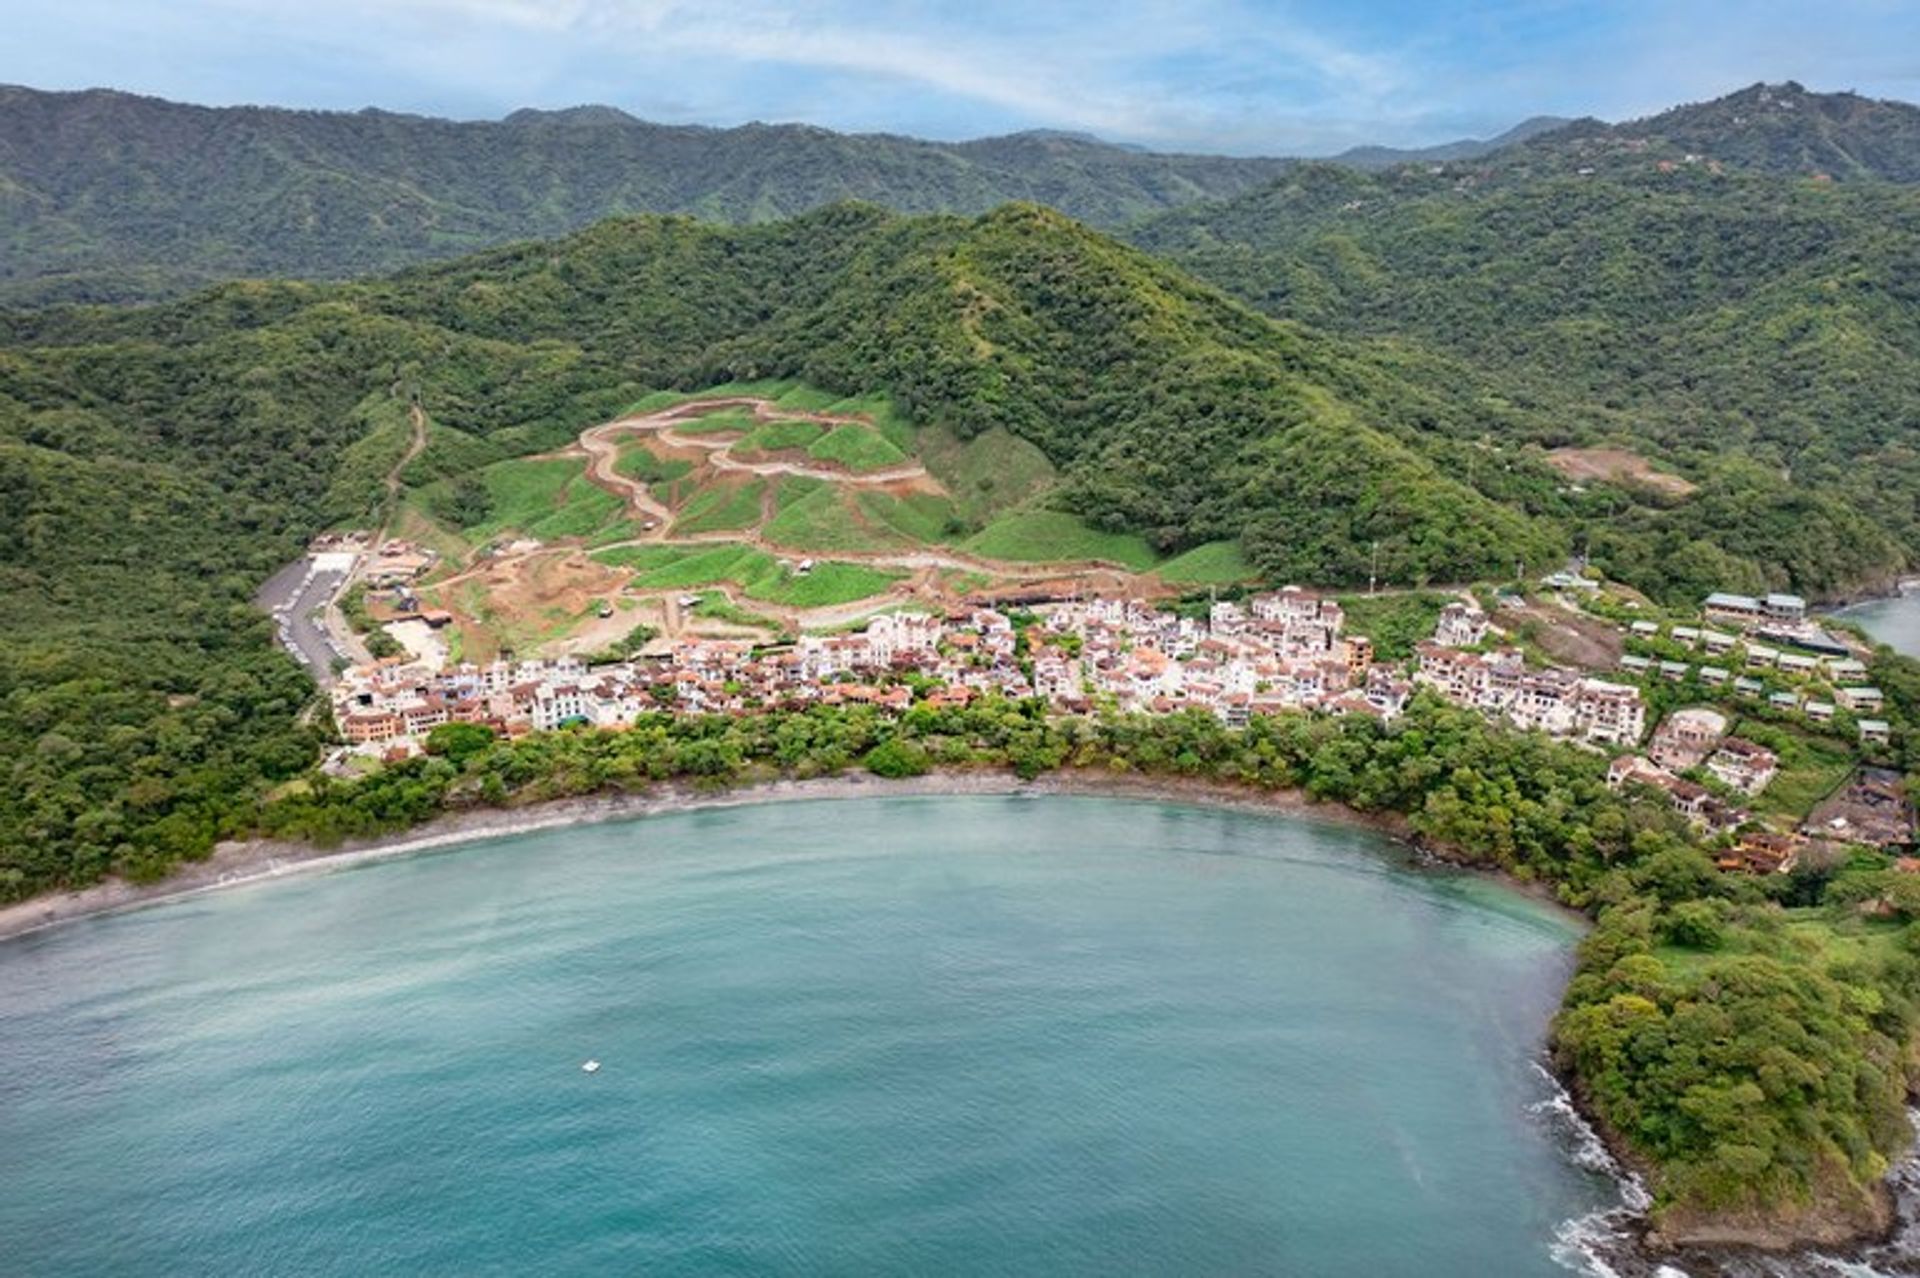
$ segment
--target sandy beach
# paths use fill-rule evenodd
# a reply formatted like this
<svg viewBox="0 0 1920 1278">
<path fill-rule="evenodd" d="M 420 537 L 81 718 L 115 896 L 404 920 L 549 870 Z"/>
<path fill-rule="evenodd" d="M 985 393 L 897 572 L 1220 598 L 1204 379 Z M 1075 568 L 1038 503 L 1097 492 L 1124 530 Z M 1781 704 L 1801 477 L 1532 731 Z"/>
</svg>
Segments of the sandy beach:
<svg viewBox="0 0 1920 1278">
<path fill-rule="evenodd" d="M 77 891 L 47 894 L 0 909 L 0 939 L 24 935 L 78 919 L 137 908 L 291 874 L 321 872 L 355 864 L 551 828 L 695 810 L 784 801 L 819 801 L 854 798 L 1033 794 L 1120 797 L 1209 804 L 1365 827 L 1399 839 L 1410 834 L 1405 819 L 1397 814 L 1363 814 L 1335 804 L 1315 803 L 1298 791 L 1267 791 L 1220 782 L 1104 773 L 1056 772 L 1025 782 L 1007 771 L 940 771 L 921 777 L 889 781 L 863 772 L 803 780 L 780 780 L 711 791 L 670 784 L 645 791 L 559 799 L 518 807 L 472 809 L 442 816 L 404 832 L 325 847 L 302 842 L 263 839 L 223 842 L 203 861 L 185 864 L 164 880 L 142 885 L 115 878 Z"/>
</svg>

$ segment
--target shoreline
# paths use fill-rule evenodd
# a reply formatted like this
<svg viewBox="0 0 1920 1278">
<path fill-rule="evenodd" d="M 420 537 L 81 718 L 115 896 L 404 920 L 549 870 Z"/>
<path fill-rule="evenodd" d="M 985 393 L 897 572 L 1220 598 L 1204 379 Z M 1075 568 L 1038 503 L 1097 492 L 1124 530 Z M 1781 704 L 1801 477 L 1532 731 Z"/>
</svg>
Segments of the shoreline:
<svg viewBox="0 0 1920 1278">
<path fill-rule="evenodd" d="M 166 879 L 146 885 L 113 879 L 75 891 L 46 895 L 0 908 L 0 945 L 82 920 L 120 914 L 295 875 L 317 874 L 550 830 L 692 812 L 788 802 L 828 802 L 854 799 L 1036 796 L 1108 798 L 1183 804 L 1301 820 L 1368 831 L 1398 845 L 1411 868 L 1479 877 L 1546 907 L 1584 934 L 1592 919 L 1559 901 L 1549 886 L 1456 857 L 1417 838 L 1407 817 L 1397 812 L 1365 813 L 1338 803 L 1315 801 L 1299 790 L 1265 790 L 1250 785 L 1193 778 L 1062 769 L 1026 781 L 1007 770 L 950 769 L 897 780 L 858 771 L 808 779 L 781 778 L 711 789 L 670 782 L 639 791 L 544 799 L 518 807 L 476 807 L 439 816 L 410 829 L 325 847 L 306 842 L 261 838 L 223 842 L 205 861 L 187 863 Z M 1744 1253 L 1779 1255 L 1809 1241 L 1780 1235 L 1759 1242 L 1660 1237 L 1645 1212 L 1624 1203 L 1637 1262 L 1657 1274 L 1661 1260 L 1682 1257 L 1697 1265 Z M 1578 1113 L 1627 1175 L 1645 1174 L 1638 1161 L 1590 1111 L 1578 1081 L 1552 1070 Z M 1885 1231 L 1818 1241 L 1857 1254 L 1887 1239 Z"/>
<path fill-rule="evenodd" d="M 1310 820 L 1373 831 L 1409 848 L 1417 865 L 1481 874 L 1556 910 L 1585 929 L 1591 921 L 1558 901 L 1546 887 L 1479 866 L 1462 863 L 1414 842 L 1410 823 L 1399 813 L 1364 813 L 1340 804 L 1316 802 L 1297 790 L 1268 791 L 1233 783 L 1126 773 L 1049 772 L 1027 782 L 1008 771 L 953 770 L 891 780 L 863 772 L 804 779 L 785 778 L 711 790 L 670 783 L 639 791 L 548 799 L 516 807 L 485 807 L 444 814 L 405 831 L 326 846 L 298 841 L 261 838 L 221 842 L 205 860 L 185 863 L 166 878 L 146 885 L 113 878 L 84 888 L 39 896 L 0 908 L 0 943 L 89 918 L 115 914 L 297 874 L 311 874 L 546 830 L 693 811 L 782 802 L 884 797 L 944 797 L 1036 795 L 1127 798 L 1185 803 Z"/>
<path fill-rule="evenodd" d="M 1920 592 L 1920 576 L 1904 576 L 1897 579 L 1890 585 L 1858 592 L 1847 592 L 1818 604 L 1816 610 L 1818 616 L 1833 616 L 1863 605 L 1900 599 Z"/>
</svg>

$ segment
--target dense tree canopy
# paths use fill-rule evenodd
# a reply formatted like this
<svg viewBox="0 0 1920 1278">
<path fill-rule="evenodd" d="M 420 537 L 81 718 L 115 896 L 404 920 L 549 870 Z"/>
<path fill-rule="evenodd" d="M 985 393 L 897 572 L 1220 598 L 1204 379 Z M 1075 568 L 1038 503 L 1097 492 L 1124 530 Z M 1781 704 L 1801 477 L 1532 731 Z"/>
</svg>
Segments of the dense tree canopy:
<svg viewBox="0 0 1920 1278">
<path fill-rule="evenodd" d="M 1666 596 L 1689 597 L 1738 582 L 1825 595 L 1895 574 L 1920 545 L 1920 464 L 1913 455 L 1920 394 L 1920 188 L 1869 183 L 1842 186 L 1658 160 L 1633 151 L 1582 171 L 1554 166 L 1537 173 L 1515 153 L 1487 172 L 1404 170 L 1380 177 L 1310 166 L 1243 198 L 1170 213 L 1137 227 L 1131 238 L 1278 317 L 1448 357 L 1475 371 L 1490 442 L 1535 453 L 1571 445 L 1623 447 L 1698 486 L 1677 496 L 1625 481 L 1562 497 L 1580 514 L 1578 537 L 1609 572 Z"/>
<path fill-rule="evenodd" d="M 668 211 L 728 222 L 768 221 L 847 199 L 866 199 L 904 212 L 982 212 L 1008 200 L 1032 199 L 1106 226 L 1192 200 L 1241 192 L 1285 169 L 1288 160 L 1156 154 L 1059 133 L 1031 133 L 952 144 L 888 135 L 846 135 L 801 125 L 751 125 L 730 129 L 650 124 L 610 108 L 517 112 L 503 120 L 460 122 L 379 111 L 323 112 L 251 107 L 208 108 L 106 91 L 58 93 L 0 86 L 0 300 L 134 300 L 234 276 L 266 274 L 333 279 L 452 257 L 504 241 L 563 234 L 610 215 Z"/>
</svg>

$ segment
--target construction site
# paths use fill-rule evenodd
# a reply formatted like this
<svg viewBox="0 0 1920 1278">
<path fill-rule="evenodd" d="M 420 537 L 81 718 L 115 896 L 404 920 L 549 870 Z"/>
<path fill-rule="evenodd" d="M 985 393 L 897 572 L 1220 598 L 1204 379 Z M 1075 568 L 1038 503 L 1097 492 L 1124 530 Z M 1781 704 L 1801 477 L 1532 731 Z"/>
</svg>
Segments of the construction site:
<svg viewBox="0 0 1920 1278">
<path fill-rule="evenodd" d="M 697 394 L 659 394 L 547 451 L 503 459 L 425 483 L 401 480 L 435 428 L 416 409 L 411 442 L 386 481 L 390 500 L 380 529 L 326 533 L 261 593 L 281 624 L 281 639 L 325 686 L 339 670 L 392 655 L 436 668 L 463 663 L 666 654 L 684 640 L 740 640 L 763 644 L 860 629 L 876 616 L 906 611 L 938 616 L 1095 599 L 1158 601 L 1251 583 L 1258 575 L 1234 542 L 1214 542 L 1168 556 L 1133 534 L 1104 531 L 1048 502 L 1055 476 L 1044 456 L 1002 432 L 962 440 L 905 422 L 884 398 L 842 399 L 792 383 L 760 383 Z M 1621 659 L 1621 630 L 1574 607 L 1514 596 L 1502 599 L 1503 620 L 1552 658 L 1586 670 L 1612 670 Z M 1410 593 L 1383 582 L 1381 594 Z"/>
<path fill-rule="evenodd" d="M 1093 530 L 1076 518 L 1032 503 L 999 510 L 955 488 L 993 489 L 996 468 L 1013 494 L 1024 490 L 1014 466 L 995 457 L 960 457 L 945 480 L 918 455 L 916 432 L 881 405 L 864 411 L 810 408 L 763 396 L 716 394 L 631 413 L 585 430 L 566 448 L 492 464 L 465 481 L 485 510 L 462 521 L 443 514 L 446 483 L 400 494 L 388 530 L 328 535 L 313 546 L 314 554 L 353 557 L 317 615 L 333 663 L 371 659 L 368 637 L 337 605 L 351 597 L 366 619 L 417 658 L 470 661 L 603 653 L 641 637 L 661 647 L 688 636 L 769 640 L 855 627 L 882 611 L 1006 605 L 1097 596 L 1163 598 L 1191 588 L 1138 538 Z"/>
</svg>

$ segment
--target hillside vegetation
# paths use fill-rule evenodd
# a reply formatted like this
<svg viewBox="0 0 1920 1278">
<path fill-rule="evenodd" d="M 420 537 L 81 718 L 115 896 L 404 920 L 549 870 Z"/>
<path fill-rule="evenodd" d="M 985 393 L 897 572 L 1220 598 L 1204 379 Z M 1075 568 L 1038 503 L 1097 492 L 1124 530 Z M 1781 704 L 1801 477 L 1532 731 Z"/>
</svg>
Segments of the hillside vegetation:
<svg viewBox="0 0 1920 1278">
<path fill-rule="evenodd" d="M 562 234 L 616 213 L 675 212 L 731 223 L 775 220 L 845 199 L 865 199 L 905 212 L 982 212 L 1008 200 L 1034 200 L 1106 225 L 1201 198 L 1236 194 L 1280 173 L 1288 161 L 1147 153 L 1068 134 L 1032 133 L 952 144 L 886 135 L 845 135 L 810 126 L 754 124 L 731 129 L 650 124 L 608 107 L 517 112 L 501 121 L 458 122 L 371 110 L 347 113 L 249 107 L 207 108 L 106 91 L 53 93 L 0 87 L 0 300 L 103 300 L 151 297 L 238 274 L 336 277 L 390 270 L 511 240 Z"/>
<path fill-rule="evenodd" d="M 364 284 L 241 283 L 145 309 L 58 308 L 0 315 L 0 508 L 8 589 L 0 616 L 0 740 L 12 771 L 0 804 L 0 838 L 9 895 L 91 879 L 109 866 L 158 868 L 234 827 L 247 795 L 306 763 L 312 742 L 293 722 L 305 686 L 266 645 L 265 623 L 245 605 L 251 590 L 320 527 L 366 519 L 405 443 L 399 408 L 417 401 L 431 422 L 427 449 L 402 474 L 423 500 L 445 502 L 452 525 L 486 530 L 563 509 L 553 533 L 590 535 L 615 513 L 591 490 L 560 507 L 554 493 L 580 485 L 572 465 L 502 461 L 565 446 L 583 426 L 618 415 L 650 388 L 802 377 L 831 396 L 881 393 L 940 438 L 980 525 L 991 522 L 990 474 L 969 469 L 971 440 L 1008 459 L 1030 449 L 1023 485 L 1059 473 L 1055 495 L 1103 537 L 1066 548 L 1133 559 L 1246 535 L 1258 570 L 1318 580 L 1353 574 L 1376 538 L 1384 573 L 1437 578 L 1476 576 L 1517 555 L 1545 562 L 1565 545 L 1559 526 L 1506 503 L 1508 473 L 1487 468 L 1484 492 L 1440 458 L 1473 430 L 1471 404 L 1408 387 L 1366 347 L 1271 323 L 1149 259 L 1036 206 L 1016 205 L 979 219 L 897 217 L 869 207 L 840 206 L 789 222 L 733 229 L 656 217 L 610 221 L 559 243 L 519 246 Z M 941 511 L 870 503 L 876 527 L 947 524 Z M 1305 501 L 1321 512 L 1314 538 L 1294 541 L 1284 531 Z M 876 462 L 897 430 L 885 420 L 852 460 Z"/>
<path fill-rule="evenodd" d="M 1851 180 L 1920 182 L 1920 107 L 1904 102 L 1868 98 L 1853 92 L 1817 93 L 1791 80 L 1780 84 L 1759 83 L 1708 102 L 1683 105 L 1645 118 L 1608 126 L 1588 119 L 1548 137 L 1544 146 L 1515 148 L 1509 158 L 1519 162 L 1547 159 L 1557 154 L 1589 162 L 1610 152 L 1683 160 L 1687 156 L 1757 172 Z"/>
<path fill-rule="evenodd" d="M 1527 176 L 1408 172 L 1376 177 L 1322 168 L 1304 169 L 1248 197 L 1170 214 L 1137 228 L 1132 238 L 1277 317 L 1446 357 L 1473 368 L 1486 389 L 1488 438 L 1505 446 L 1619 445 L 1699 486 L 1684 500 L 1617 481 L 1580 496 L 1586 510 L 1610 503 L 1610 518 L 1589 520 L 1580 541 L 1606 571 L 1667 596 L 1788 586 L 1815 596 L 1894 576 L 1919 542 L 1920 461 L 1912 430 L 1920 418 L 1920 188 L 1871 183 L 1837 185 L 1636 160 L 1612 170 Z"/>
<path fill-rule="evenodd" d="M 965 464 L 972 440 L 1007 458 L 1014 442 L 1044 460 L 1060 522 L 1059 551 L 1139 563 L 1226 541 L 1239 547 L 1229 563 L 1270 579 L 1426 584 L 1544 568 L 1583 543 L 1616 575 L 1659 594 L 1770 584 L 1824 594 L 1897 572 L 1915 544 L 1920 465 L 1902 433 L 1920 399 L 1903 326 L 1913 325 L 1906 196 L 1886 190 L 1808 193 L 1764 186 L 1744 217 L 1711 195 L 1606 186 L 1616 219 L 1680 219 L 1667 248 L 1620 228 L 1595 264 L 1617 288 L 1534 287 L 1525 276 L 1572 250 L 1557 224 L 1598 197 L 1551 184 L 1508 194 L 1406 196 L 1335 243 L 1321 187 L 1404 181 L 1310 171 L 1258 198 L 1303 205 L 1296 277 L 1223 270 L 1228 240 L 1195 217 L 1158 227 L 1152 240 L 1306 323 L 1265 318 L 1169 267 L 1036 205 L 1012 205 L 980 218 L 909 218 L 850 204 L 769 226 L 729 228 L 658 216 L 610 221 L 553 244 L 521 245 L 361 284 L 242 283 L 144 309 L 55 308 L 0 316 L 0 475 L 9 535 L 4 739 L 31 762 L 36 743 L 72 741 L 76 759 L 23 776 L 0 803 L 0 831 L 34 866 L 22 889 L 73 879 L 75 866 L 132 860 L 205 775 L 161 758 L 143 804 L 109 792 L 135 778 L 134 758 L 84 712 L 45 699 L 67 662 L 151 692 L 136 727 L 154 730 L 169 699 L 203 697 L 215 669 L 157 663 L 112 675 L 61 634 L 142 626 L 156 642 L 198 651 L 258 641 L 245 593 L 317 527 L 364 518 L 404 441 L 395 406 L 418 401 L 432 423 L 428 448 L 403 477 L 418 486 L 494 467 L 445 490 L 478 503 L 456 524 L 478 526 L 562 474 L 560 468 L 499 468 L 498 459 L 550 450 L 656 388 L 800 378 L 830 396 L 883 394 L 944 448 L 984 548 L 1051 528 L 1040 507 L 995 528 L 990 474 Z M 1623 435 L 1668 458 L 1702 488 L 1690 499 L 1605 485 L 1583 492 L 1550 469 L 1535 445 Z M 1699 253 L 1690 229 L 1717 217 L 1729 244 L 1678 281 L 1610 265 L 1605 254 Z M 1565 340 L 1588 364 L 1550 375 L 1528 356 L 1579 309 L 1582 329 L 1617 326 L 1615 343 Z M 1514 288 L 1451 288 L 1492 245 L 1491 220 L 1520 263 Z M 1688 371 L 1670 343 L 1721 342 L 1733 353 Z M 100 521 L 99 507 L 145 511 L 174 488 L 189 494 L 141 521 Z M 861 435 L 854 465 L 892 457 L 886 433 Z M 1630 377 L 1595 351 L 1634 351 L 1652 368 Z M 189 845 L 205 843 L 223 819 L 217 802 L 196 819 Z M 1729 273 L 1750 279 L 1777 263 L 1788 278 L 1730 293 Z M 1706 307 L 1767 317 L 1708 329 Z M 1831 214 L 1830 250 L 1795 266 Z M 177 576 L 160 609 L 127 606 Z M 255 707 L 289 694 L 279 685 L 245 692 Z M 1796 374 L 1777 357 L 1786 348 L 1808 361 Z M 878 525 L 922 516 L 883 510 Z"/>
<path fill-rule="evenodd" d="M 517 239 L 564 234 L 611 215 L 668 211 L 728 222 L 772 221 L 852 198 L 904 212 L 980 213 L 1015 199 L 1044 204 L 1092 224 L 1111 228 L 1173 208 L 1247 193 L 1287 172 L 1296 160 L 1160 154 L 1044 130 L 954 144 L 887 135 L 845 135 L 810 126 L 754 124 L 730 129 L 650 124 L 608 107 L 518 111 L 500 121 L 453 121 L 371 110 L 349 113 L 250 107 L 208 108 L 102 90 L 66 94 L 0 86 L 0 303 L 152 299 L 241 274 L 331 278 L 388 271 Z M 1816 94 L 1792 84 L 1753 88 L 1630 123 L 1532 119 L 1497 137 L 1416 149 L 1358 147 L 1329 161 L 1351 169 L 1416 171 L 1430 165 L 1537 175 L 1626 161 L 1694 156 L 1749 171 L 1920 182 L 1920 109 L 1846 94 Z"/>
</svg>

